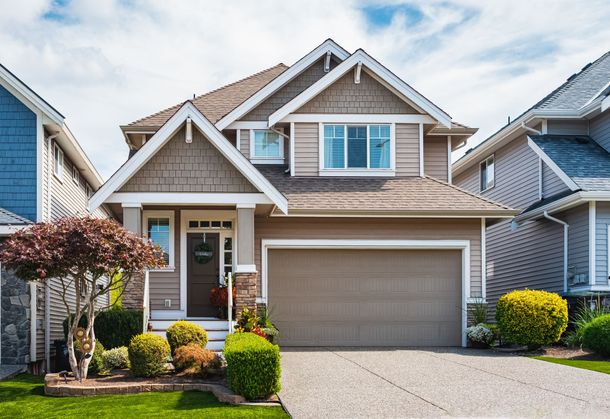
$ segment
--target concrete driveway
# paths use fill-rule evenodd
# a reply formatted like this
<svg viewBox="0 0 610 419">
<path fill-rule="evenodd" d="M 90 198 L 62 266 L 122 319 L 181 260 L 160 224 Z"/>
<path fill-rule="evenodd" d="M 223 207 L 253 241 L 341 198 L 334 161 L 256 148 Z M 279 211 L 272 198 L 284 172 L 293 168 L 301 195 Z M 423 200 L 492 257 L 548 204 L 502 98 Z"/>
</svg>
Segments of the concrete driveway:
<svg viewBox="0 0 610 419">
<path fill-rule="evenodd" d="M 291 348 L 282 350 L 282 388 L 280 398 L 293 418 L 414 417 L 464 416 L 475 417 L 567 417 L 610 417 L 610 375 L 550 363 L 527 358 L 493 353 L 489 351 L 456 348 L 406 349 Z"/>
</svg>

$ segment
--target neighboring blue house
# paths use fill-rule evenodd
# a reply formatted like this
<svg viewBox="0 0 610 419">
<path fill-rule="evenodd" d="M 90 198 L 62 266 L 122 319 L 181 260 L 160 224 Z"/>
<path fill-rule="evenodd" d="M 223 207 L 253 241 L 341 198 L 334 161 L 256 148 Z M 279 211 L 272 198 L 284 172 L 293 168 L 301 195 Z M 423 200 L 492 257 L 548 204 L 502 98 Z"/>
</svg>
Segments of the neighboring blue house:
<svg viewBox="0 0 610 419">
<path fill-rule="evenodd" d="M 101 178 L 66 125 L 62 115 L 0 63 L 0 241 L 15 231 L 32 223 L 50 221 L 67 216 L 88 214 L 87 199 L 103 183 Z M 54 290 L 57 285 L 52 279 L 47 286 L 26 283 L 0 267 L 0 364 L 29 366 L 32 371 L 46 371 L 51 365 L 51 341 L 63 337 L 62 322 L 65 316 L 65 307 Z M 94 212 L 94 216 L 104 217 L 110 215 L 106 208 Z"/>
<path fill-rule="evenodd" d="M 560 293 L 568 298 L 570 303 L 583 297 L 594 304 L 600 296 L 602 304 L 610 304 L 610 51 L 567 79 L 564 83 L 509 124 L 472 150 L 453 165 L 453 183 L 465 189 L 522 211 L 513 222 L 507 221 L 486 228 L 487 287 L 485 295 L 492 307 L 501 295 L 513 289 L 543 289 Z"/>
</svg>

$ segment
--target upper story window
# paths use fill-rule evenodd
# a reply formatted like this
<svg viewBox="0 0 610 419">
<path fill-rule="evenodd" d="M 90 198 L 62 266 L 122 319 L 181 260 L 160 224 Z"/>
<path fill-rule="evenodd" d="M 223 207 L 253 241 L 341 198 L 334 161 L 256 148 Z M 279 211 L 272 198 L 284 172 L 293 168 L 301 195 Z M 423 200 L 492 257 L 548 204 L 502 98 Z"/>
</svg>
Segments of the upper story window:
<svg viewBox="0 0 610 419">
<path fill-rule="evenodd" d="M 481 192 L 485 191 L 494 187 L 495 183 L 495 158 L 493 154 L 480 163 L 480 188 Z"/>
<path fill-rule="evenodd" d="M 173 251 L 174 247 L 173 240 L 173 212 L 169 211 L 160 211 L 156 212 L 148 212 L 144 214 L 144 223 L 146 230 L 146 237 L 155 244 L 160 246 L 163 252 L 163 257 L 165 261 L 166 267 L 172 267 L 174 263 L 173 257 L 174 259 Z"/>
<path fill-rule="evenodd" d="M 55 145 L 54 148 L 54 174 L 61 180 L 63 179 L 64 163 L 64 154 L 62 150 L 61 150 L 59 146 Z"/>
<path fill-rule="evenodd" d="M 80 180 L 80 177 L 78 169 L 76 165 L 73 165 L 72 170 L 72 178 L 74 182 L 74 183 L 78 185 Z"/>
<path fill-rule="evenodd" d="M 322 164 L 322 170 L 343 169 L 355 170 L 360 169 L 368 170 L 373 169 L 392 169 L 392 138 L 390 125 L 323 125 Z"/>
<path fill-rule="evenodd" d="M 283 160 L 284 155 L 283 144 L 283 137 L 274 131 L 266 130 L 252 130 L 251 155 L 251 159 L 268 160 Z"/>
</svg>

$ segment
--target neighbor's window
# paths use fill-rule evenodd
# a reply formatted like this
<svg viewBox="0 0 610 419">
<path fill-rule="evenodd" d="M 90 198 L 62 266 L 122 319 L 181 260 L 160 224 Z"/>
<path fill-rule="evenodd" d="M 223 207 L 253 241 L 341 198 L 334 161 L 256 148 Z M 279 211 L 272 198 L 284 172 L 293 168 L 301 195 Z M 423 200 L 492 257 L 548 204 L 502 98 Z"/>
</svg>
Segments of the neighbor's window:
<svg viewBox="0 0 610 419">
<path fill-rule="evenodd" d="M 153 243 L 160 246 L 163 251 L 163 255 L 166 266 L 170 266 L 170 218 L 160 217 L 149 217 L 147 220 L 147 236 Z"/>
<path fill-rule="evenodd" d="M 391 157 L 391 142 L 390 125 L 324 125 L 324 142 L 323 146 L 324 154 L 323 169 L 389 169 Z"/>
<path fill-rule="evenodd" d="M 72 170 L 72 178 L 74 182 L 74 184 L 75 182 L 78 186 L 80 177 L 78 169 L 76 165 L 73 165 Z"/>
<path fill-rule="evenodd" d="M 483 161 L 480 165 L 480 188 L 482 192 L 491 188 L 495 185 L 495 162 L 494 155 L 491 155 Z"/>
<path fill-rule="evenodd" d="M 63 179 L 64 161 L 64 155 L 63 151 L 58 147 L 60 146 L 55 145 L 54 150 L 54 173 L 59 179 Z"/>
<path fill-rule="evenodd" d="M 254 138 L 253 143 L 253 153 L 252 158 L 273 159 L 283 158 L 283 143 L 282 138 L 278 133 L 267 130 L 254 130 L 253 133 Z"/>
</svg>

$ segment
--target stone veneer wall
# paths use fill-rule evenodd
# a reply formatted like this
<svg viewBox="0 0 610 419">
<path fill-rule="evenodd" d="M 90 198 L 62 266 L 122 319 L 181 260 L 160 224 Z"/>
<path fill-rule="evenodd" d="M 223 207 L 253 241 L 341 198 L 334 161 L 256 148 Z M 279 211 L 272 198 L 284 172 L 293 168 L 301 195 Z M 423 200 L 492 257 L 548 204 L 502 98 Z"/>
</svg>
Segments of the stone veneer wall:
<svg viewBox="0 0 610 419">
<path fill-rule="evenodd" d="M 0 324 L 1 340 L 1 353 L 0 364 L 25 364 L 29 363 L 30 341 L 30 296 L 28 283 L 15 276 L 14 274 L 5 270 L 0 271 L 1 281 L 1 320 Z"/>
<path fill-rule="evenodd" d="M 257 308 L 256 300 L 257 290 L 257 272 L 252 273 L 235 273 L 235 291 L 236 295 L 235 300 L 235 307 L 238 318 L 244 305 L 249 310 L 256 314 Z"/>
<path fill-rule="evenodd" d="M 144 274 L 143 273 L 139 274 L 134 274 L 124 290 L 122 297 L 122 304 L 124 308 L 129 309 L 142 309 L 144 300 Z"/>
</svg>

